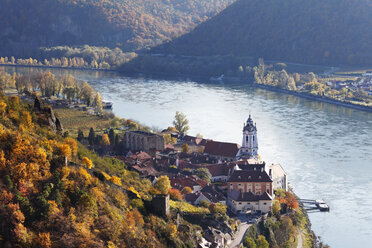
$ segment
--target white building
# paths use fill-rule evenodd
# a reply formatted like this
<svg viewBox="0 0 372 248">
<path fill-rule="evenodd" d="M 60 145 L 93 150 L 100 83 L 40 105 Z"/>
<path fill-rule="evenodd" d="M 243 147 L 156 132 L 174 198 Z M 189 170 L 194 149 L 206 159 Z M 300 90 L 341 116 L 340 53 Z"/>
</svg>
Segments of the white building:
<svg viewBox="0 0 372 248">
<path fill-rule="evenodd" d="M 239 150 L 236 156 L 237 160 L 241 159 L 256 158 L 258 157 L 258 150 L 257 131 L 256 124 L 254 124 L 250 114 L 249 117 L 243 128 L 243 135 L 242 146 Z"/>
<path fill-rule="evenodd" d="M 288 184 L 287 177 L 286 173 L 283 168 L 280 164 L 271 164 L 273 165 L 269 166 L 269 175 L 270 177 L 273 181 L 273 189 L 283 189 L 287 191 L 288 189 Z"/>
</svg>

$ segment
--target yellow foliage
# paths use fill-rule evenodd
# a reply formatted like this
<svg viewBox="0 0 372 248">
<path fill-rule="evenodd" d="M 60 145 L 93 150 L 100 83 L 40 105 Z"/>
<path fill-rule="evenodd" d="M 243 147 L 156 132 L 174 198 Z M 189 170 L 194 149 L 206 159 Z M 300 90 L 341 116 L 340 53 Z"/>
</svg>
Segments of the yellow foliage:
<svg viewBox="0 0 372 248">
<path fill-rule="evenodd" d="M 69 146 L 71 149 L 72 155 L 75 156 L 76 156 L 78 151 L 78 147 L 77 143 L 75 139 L 71 138 L 67 137 L 69 138 L 65 138 L 64 141 L 65 144 L 69 145 Z"/>
<path fill-rule="evenodd" d="M 177 234 L 177 226 L 175 224 L 171 223 L 170 222 L 167 226 L 170 232 L 170 234 L 171 238 L 175 238 Z"/>
<path fill-rule="evenodd" d="M 93 164 L 91 160 L 87 157 L 83 157 L 82 159 L 82 163 L 89 169 L 91 169 L 93 166 Z"/>
<path fill-rule="evenodd" d="M 101 172 L 104 176 L 106 179 L 106 180 L 110 180 L 111 176 L 106 173 L 102 171 Z"/>
<path fill-rule="evenodd" d="M 6 110 L 7 104 L 4 102 L 0 102 L 0 117 L 1 115 L 4 119 Z"/>
<path fill-rule="evenodd" d="M 122 184 L 121 179 L 118 177 L 114 176 L 110 178 L 110 181 L 116 184 L 116 185 L 120 185 L 121 187 Z"/>
<path fill-rule="evenodd" d="M 31 114 L 27 111 L 23 111 L 21 117 L 22 121 L 22 125 L 23 124 L 25 128 L 30 129 L 32 129 L 34 127 L 34 123 L 33 125 Z"/>
<path fill-rule="evenodd" d="M 105 194 L 97 187 L 95 187 L 91 189 L 91 191 L 94 197 L 98 200 L 104 200 L 104 198 Z"/>
<path fill-rule="evenodd" d="M 72 170 L 68 167 L 66 166 L 62 168 L 62 174 L 61 172 L 62 180 L 64 180 L 70 175 L 71 171 Z"/>
<path fill-rule="evenodd" d="M 81 167 L 78 170 L 78 174 L 81 176 L 84 181 L 84 183 L 86 186 L 90 184 L 91 184 L 92 177 L 87 171 L 87 170 Z"/>
<path fill-rule="evenodd" d="M 70 146 L 66 144 L 63 144 L 59 145 L 59 148 L 62 155 L 68 158 L 71 158 L 71 154 L 72 154 Z"/>
<path fill-rule="evenodd" d="M 5 169 L 6 165 L 6 160 L 5 155 L 2 149 L 0 152 L 0 171 L 4 169 Z"/>
<path fill-rule="evenodd" d="M 138 198 L 141 198 L 140 193 L 139 195 L 138 191 L 136 191 L 133 187 L 129 187 L 127 190 L 132 192 L 136 194 Z"/>
</svg>

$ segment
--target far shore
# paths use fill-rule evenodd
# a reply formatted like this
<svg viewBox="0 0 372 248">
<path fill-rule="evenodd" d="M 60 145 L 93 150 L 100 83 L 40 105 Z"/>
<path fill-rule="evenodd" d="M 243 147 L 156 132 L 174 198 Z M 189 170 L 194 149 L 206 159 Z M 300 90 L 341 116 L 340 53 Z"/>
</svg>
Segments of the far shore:
<svg viewBox="0 0 372 248">
<path fill-rule="evenodd" d="M 210 78 L 206 76 L 179 74 L 160 73 L 162 72 L 152 73 L 138 71 L 131 73 L 126 73 L 116 70 L 99 69 L 80 67 L 61 67 L 55 66 L 33 65 L 4 64 L 0 64 L 0 66 L 15 67 L 37 68 L 44 69 L 53 69 L 76 70 L 94 71 L 109 72 L 113 72 L 128 76 L 154 76 L 160 79 L 169 78 L 177 80 L 180 80 L 180 78 L 188 79 L 189 78 L 198 80 L 202 80 L 203 82 L 210 81 Z M 350 102 L 346 102 L 333 99 L 326 97 L 319 96 L 304 92 L 292 91 L 269 85 L 257 84 L 251 81 L 247 83 L 254 87 L 260 88 L 271 91 L 278 92 L 295 96 L 311 100 L 332 104 L 361 111 L 372 112 L 372 106 L 368 106 L 356 104 Z M 243 83 L 244 81 L 250 79 L 244 79 L 237 77 L 225 77 L 226 79 L 219 81 L 222 83 Z"/>
</svg>

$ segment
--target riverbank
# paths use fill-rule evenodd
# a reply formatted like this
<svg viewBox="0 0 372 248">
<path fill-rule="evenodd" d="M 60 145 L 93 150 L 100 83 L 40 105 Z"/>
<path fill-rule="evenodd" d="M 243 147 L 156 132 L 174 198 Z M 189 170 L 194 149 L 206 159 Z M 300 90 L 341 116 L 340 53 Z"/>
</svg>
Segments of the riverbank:
<svg viewBox="0 0 372 248">
<path fill-rule="evenodd" d="M 13 67 L 17 67 L 32 68 L 51 69 L 58 69 L 71 70 L 75 70 L 94 71 L 116 72 L 116 70 L 106 69 L 87 68 L 85 67 L 69 67 L 55 66 L 37 65 L 29 65 L 11 64 L 1 64 L 0 62 L 0 66 Z"/>
</svg>

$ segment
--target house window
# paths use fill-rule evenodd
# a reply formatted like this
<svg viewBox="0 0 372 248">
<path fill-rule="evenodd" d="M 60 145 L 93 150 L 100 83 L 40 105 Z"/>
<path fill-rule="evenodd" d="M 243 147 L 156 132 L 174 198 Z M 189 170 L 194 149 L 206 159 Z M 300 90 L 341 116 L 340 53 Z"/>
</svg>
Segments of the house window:
<svg viewBox="0 0 372 248">
<path fill-rule="evenodd" d="M 267 205 L 266 201 L 265 203 L 262 204 Z"/>
<path fill-rule="evenodd" d="M 269 194 L 270 194 L 269 189 L 268 189 L 265 191 Z"/>
<path fill-rule="evenodd" d="M 246 142 L 248 142 L 248 136 L 246 136 Z"/>
<path fill-rule="evenodd" d="M 240 205 L 243 203 L 239 202 L 239 206 Z"/>
</svg>

